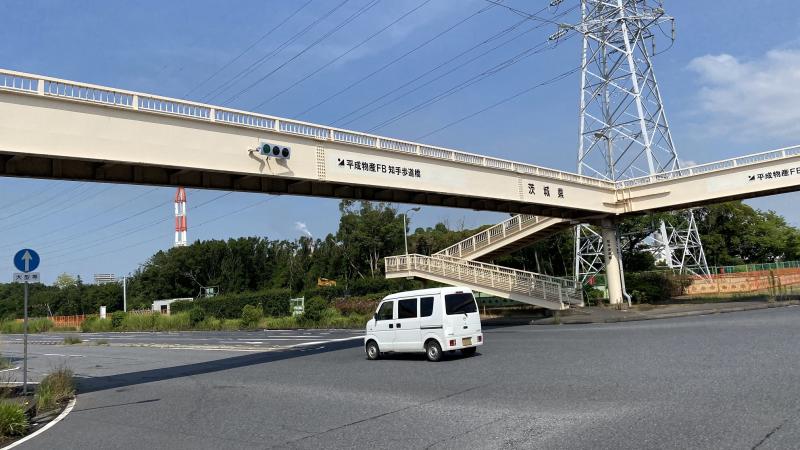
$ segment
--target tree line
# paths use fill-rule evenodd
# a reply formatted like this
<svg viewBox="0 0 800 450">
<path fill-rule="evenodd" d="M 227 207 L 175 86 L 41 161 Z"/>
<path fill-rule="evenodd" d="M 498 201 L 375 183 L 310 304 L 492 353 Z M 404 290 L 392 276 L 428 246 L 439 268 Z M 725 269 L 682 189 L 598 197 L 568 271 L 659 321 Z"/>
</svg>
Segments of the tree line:
<svg viewBox="0 0 800 450">
<path fill-rule="evenodd" d="M 403 218 L 394 205 L 386 203 L 357 202 L 346 200 L 340 203 L 340 219 L 337 231 L 316 239 L 304 236 L 294 240 L 276 240 L 265 237 L 243 237 L 225 240 L 197 241 L 188 246 L 159 251 L 149 258 L 128 280 L 128 307 L 149 307 L 153 300 L 166 298 L 197 297 L 203 287 L 215 287 L 223 294 L 283 289 L 297 296 L 316 288 L 319 277 L 337 281 L 337 295 L 349 295 L 348 286 L 358 285 L 359 295 L 370 290 L 371 285 L 377 293 L 390 287 L 383 278 L 383 257 L 404 253 Z M 775 212 L 757 210 L 740 202 L 730 202 L 694 209 L 709 265 L 727 265 L 800 259 L 800 231 Z M 31 315 L 64 315 L 97 313 L 100 305 L 106 305 L 110 311 L 122 309 L 122 286 L 115 283 L 100 285 L 84 284 L 80 279 L 64 275 L 52 286 L 31 285 Z M 496 259 L 495 264 L 558 276 L 570 276 L 573 270 L 574 234 L 572 230 L 565 230 L 515 253 Z M 619 225 L 624 236 L 622 252 L 627 273 L 657 269 L 655 258 L 645 247 L 646 238 L 662 217 L 677 225 L 683 220 L 680 215 L 665 213 L 626 218 Z M 414 229 L 408 236 L 409 252 L 429 255 L 472 235 L 481 229 L 457 229 L 440 222 L 432 227 Z M 21 313 L 22 284 L 0 284 L 0 317 L 19 317 Z"/>
</svg>

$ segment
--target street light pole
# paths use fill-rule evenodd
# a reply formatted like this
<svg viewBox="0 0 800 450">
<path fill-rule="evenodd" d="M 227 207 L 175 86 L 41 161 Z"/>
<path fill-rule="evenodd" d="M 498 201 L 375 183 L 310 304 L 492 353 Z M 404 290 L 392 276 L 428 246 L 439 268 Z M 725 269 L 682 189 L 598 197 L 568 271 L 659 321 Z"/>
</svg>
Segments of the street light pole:
<svg viewBox="0 0 800 450">
<path fill-rule="evenodd" d="M 403 213 L 403 222 L 404 228 L 403 226 L 404 241 L 405 255 L 408 255 L 408 251 L 407 230 L 407 216 L 409 212 L 416 212 L 420 211 L 421 207 L 415 207 L 407 210 Z"/>
</svg>

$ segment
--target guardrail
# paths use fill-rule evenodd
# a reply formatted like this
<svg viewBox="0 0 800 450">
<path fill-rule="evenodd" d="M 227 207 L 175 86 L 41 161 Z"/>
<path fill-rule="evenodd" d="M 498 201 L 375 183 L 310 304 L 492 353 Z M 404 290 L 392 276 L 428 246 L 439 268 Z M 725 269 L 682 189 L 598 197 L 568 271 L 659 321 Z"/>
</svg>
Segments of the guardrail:
<svg viewBox="0 0 800 450">
<path fill-rule="evenodd" d="M 26 95 L 36 95 L 58 98 L 69 101 L 83 102 L 148 113 L 182 117 L 188 119 L 270 131 L 270 132 L 304 136 L 312 139 L 338 142 L 392 152 L 411 154 L 427 158 L 450 161 L 459 164 L 479 166 L 522 174 L 532 175 L 585 185 L 614 189 L 614 182 L 513 161 L 474 154 L 451 149 L 342 129 L 206 104 L 95 85 L 0 69 L 0 91 L 8 91 Z"/>
<path fill-rule="evenodd" d="M 475 252 L 501 240 L 514 236 L 523 231 L 537 225 L 547 222 L 559 222 L 561 219 L 529 215 L 517 215 L 488 228 L 478 233 L 438 252 L 434 253 L 433 256 L 448 256 L 462 258 L 466 257 Z"/>
<path fill-rule="evenodd" d="M 390 274 L 419 272 L 436 275 L 477 287 L 489 287 L 497 290 L 524 295 L 553 305 L 554 309 L 564 309 L 569 297 L 564 291 L 560 283 L 540 279 L 539 274 L 483 264 L 479 265 L 460 260 L 438 258 L 415 254 L 388 257 L 385 259 L 386 273 Z"/>
<path fill-rule="evenodd" d="M 796 156 L 800 155 L 800 146 L 792 146 L 779 149 L 703 164 L 647 176 L 618 181 L 615 184 L 615 189 L 620 189 L 655 183 L 665 181 L 733 168 L 751 165 L 766 161 L 772 161 Z"/>
</svg>

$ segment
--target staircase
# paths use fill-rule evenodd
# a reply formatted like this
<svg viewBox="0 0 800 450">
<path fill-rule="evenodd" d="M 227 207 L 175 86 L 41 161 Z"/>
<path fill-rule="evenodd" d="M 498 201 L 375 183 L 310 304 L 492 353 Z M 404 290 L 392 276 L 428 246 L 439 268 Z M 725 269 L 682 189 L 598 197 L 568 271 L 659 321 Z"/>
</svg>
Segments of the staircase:
<svg viewBox="0 0 800 450">
<path fill-rule="evenodd" d="M 582 293 L 572 280 L 550 276 L 441 255 L 429 256 L 412 254 L 389 257 L 385 258 L 387 278 L 418 277 L 453 285 L 462 285 L 481 292 L 553 310 L 561 310 L 573 306 L 583 306 Z"/>
<path fill-rule="evenodd" d="M 535 241 L 542 239 L 574 225 L 569 220 L 529 215 L 516 215 L 504 221 L 434 254 L 431 256 L 447 256 L 470 260 L 480 259 L 484 261 L 516 251 L 529 245 Z"/>
</svg>

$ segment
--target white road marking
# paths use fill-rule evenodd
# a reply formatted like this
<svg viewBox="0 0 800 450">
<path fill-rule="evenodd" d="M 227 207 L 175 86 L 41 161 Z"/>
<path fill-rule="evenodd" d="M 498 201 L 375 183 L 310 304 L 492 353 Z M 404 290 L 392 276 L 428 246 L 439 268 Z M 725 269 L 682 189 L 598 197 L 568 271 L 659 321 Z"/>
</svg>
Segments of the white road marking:
<svg viewBox="0 0 800 450">
<path fill-rule="evenodd" d="M 52 356 L 71 357 L 86 357 L 83 355 L 77 355 L 59 354 L 47 353 L 43 353 L 42 356 Z"/>
</svg>

